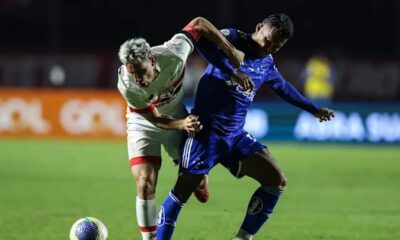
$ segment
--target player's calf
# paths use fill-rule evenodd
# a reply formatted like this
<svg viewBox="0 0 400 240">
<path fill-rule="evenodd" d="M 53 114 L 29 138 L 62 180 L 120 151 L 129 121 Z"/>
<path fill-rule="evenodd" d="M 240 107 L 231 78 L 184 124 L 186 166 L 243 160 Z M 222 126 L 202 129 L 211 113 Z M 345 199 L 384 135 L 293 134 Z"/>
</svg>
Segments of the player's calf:
<svg viewBox="0 0 400 240">
<path fill-rule="evenodd" d="M 241 240 L 250 240 L 259 230 L 263 224 L 267 221 L 279 199 L 287 183 L 287 179 L 277 164 L 277 163 L 271 154 L 266 150 L 257 152 L 243 161 L 242 166 L 242 173 L 258 181 L 262 185 L 253 194 L 249 202 L 246 215 L 239 231 L 236 236 L 236 239 Z"/>
<path fill-rule="evenodd" d="M 278 187 L 261 186 L 254 193 L 249 202 L 246 215 L 244 220 L 238 233 L 237 234 L 235 239 L 240 240 L 248 240 L 252 239 L 252 236 L 256 234 L 272 213 L 274 208 L 283 192 L 283 190 Z"/>
<path fill-rule="evenodd" d="M 193 192 L 194 195 L 198 201 L 203 203 L 207 202 L 209 198 L 208 181 L 208 175 L 205 174 L 199 185 Z"/>
<path fill-rule="evenodd" d="M 287 185 L 287 179 L 275 159 L 272 155 L 268 150 L 264 149 L 264 150 L 256 152 L 242 161 L 242 169 L 241 174 L 246 175 L 254 179 L 259 182 L 263 186 L 278 187 L 282 189 Z"/>
<path fill-rule="evenodd" d="M 136 182 L 137 194 L 140 198 L 145 199 L 154 199 L 155 197 L 156 182 L 158 174 L 159 167 L 158 165 L 148 164 L 138 164 L 140 165 L 135 165 L 131 167 L 132 174 L 135 178 Z"/>
<path fill-rule="evenodd" d="M 137 193 L 136 202 L 136 214 L 138 226 L 142 236 L 142 240 L 152 240 L 156 239 L 157 208 L 155 198 L 155 193 L 156 183 L 159 167 L 158 165 L 148 164 L 141 164 L 132 166 L 131 171 L 136 180 Z"/>
</svg>

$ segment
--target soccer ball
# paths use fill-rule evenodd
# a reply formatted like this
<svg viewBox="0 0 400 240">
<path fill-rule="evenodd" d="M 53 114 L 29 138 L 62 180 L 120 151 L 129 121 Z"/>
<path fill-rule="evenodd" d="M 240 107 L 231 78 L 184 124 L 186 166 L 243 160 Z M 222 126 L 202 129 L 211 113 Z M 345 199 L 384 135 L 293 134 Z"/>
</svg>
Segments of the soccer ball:
<svg viewBox="0 0 400 240">
<path fill-rule="evenodd" d="M 70 240 L 107 240 L 108 234 L 108 232 L 106 226 L 99 220 L 93 217 L 85 217 L 77 220 L 72 226 L 70 232 Z"/>
</svg>

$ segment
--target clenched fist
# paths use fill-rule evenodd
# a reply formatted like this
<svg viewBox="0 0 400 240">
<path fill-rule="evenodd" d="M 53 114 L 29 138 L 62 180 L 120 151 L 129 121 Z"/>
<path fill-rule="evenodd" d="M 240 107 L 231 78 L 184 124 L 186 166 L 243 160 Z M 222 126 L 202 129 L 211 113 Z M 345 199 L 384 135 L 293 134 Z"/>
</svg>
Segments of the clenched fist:
<svg viewBox="0 0 400 240">
<path fill-rule="evenodd" d="M 333 119 L 334 117 L 334 111 L 328 108 L 320 108 L 318 112 L 313 115 L 317 118 L 318 118 L 320 122 L 326 121 L 330 121 L 332 117 Z"/>
<path fill-rule="evenodd" d="M 201 130 L 202 128 L 203 127 L 198 119 L 198 116 L 190 115 L 188 115 L 184 120 L 183 118 L 181 125 L 181 129 L 186 131 L 187 132 L 197 132 Z"/>
</svg>

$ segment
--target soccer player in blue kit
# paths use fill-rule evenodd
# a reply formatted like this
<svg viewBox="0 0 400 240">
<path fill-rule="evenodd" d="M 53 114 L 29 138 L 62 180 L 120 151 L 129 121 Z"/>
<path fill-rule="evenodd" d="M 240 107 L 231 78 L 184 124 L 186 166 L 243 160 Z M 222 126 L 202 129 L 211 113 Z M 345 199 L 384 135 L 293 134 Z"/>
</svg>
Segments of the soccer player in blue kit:
<svg viewBox="0 0 400 240">
<path fill-rule="evenodd" d="M 276 68 L 271 54 L 276 52 L 286 43 L 293 33 L 293 25 L 289 17 L 284 14 L 274 14 L 269 16 L 256 26 L 256 32 L 248 34 L 235 29 L 224 29 L 220 31 L 236 48 L 245 54 L 244 61 L 239 69 L 234 69 L 225 56 L 217 63 L 209 64 L 199 84 L 192 114 L 197 115 L 203 126 L 201 131 L 194 133 L 189 133 L 181 147 L 180 173 L 174 187 L 169 193 L 160 209 L 158 218 L 157 235 L 158 240 L 170 240 L 180 211 L 202 179 L 216 164 L 220 163 L 224 166 L 237 178 L 248 176 L 256 180 L 261 185 L 253 194 L 249 202 L 247 211 L 242 224 L 234 239 L 238 240 L 251 239 L 268 219 L 285 187 L 287 179 L 274 158 L 265 146 L 259 142 L 243 129 L 247 110 L 257 90 L 265 84 L 286 101 L 311 113 L 322 122 L 330 120 L 334 115 L 331 109 L 318 107 L 298 92 L 290 83 L 285 80 Z M 212 50 L 212 45 L 205 39 L 197 39 L 197 47 L 199 52 L 209 58 L 216 58 L 220 50 L 216 49 Z M 185 33 L 193 38 L 198 35 L 195 28 Z"/>
</svg>

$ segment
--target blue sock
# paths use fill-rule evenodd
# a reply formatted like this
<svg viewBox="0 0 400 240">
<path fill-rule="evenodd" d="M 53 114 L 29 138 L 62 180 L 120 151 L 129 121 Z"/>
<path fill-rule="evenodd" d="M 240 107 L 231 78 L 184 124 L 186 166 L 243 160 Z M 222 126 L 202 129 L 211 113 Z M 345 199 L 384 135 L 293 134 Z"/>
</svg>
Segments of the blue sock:
<svg viewBox="0 0 400 240">
<path fill-rule="evenodd" d="M 177 219 L 181 209 L 184 206 L 185 202 L 181 202 L 174 194 L 173 191 L 170 191 L 167 197 L 160 208 L 157 225 L 157 240 L 170 240 L 172 236 L 175 227 L 175 223 Z"/>
<path fill-rule="evenodd" d="M 276 187 L 270 187 L 262 186 L 256 190 L 251 199 L 248 206 L 247 213 L 243 222 L 241 228 L 252 235 L 254 235 L 268 219 L 274 208 L 279 199 L 279 198 L 282 193 L 284 191 Z"/>
</svg>

